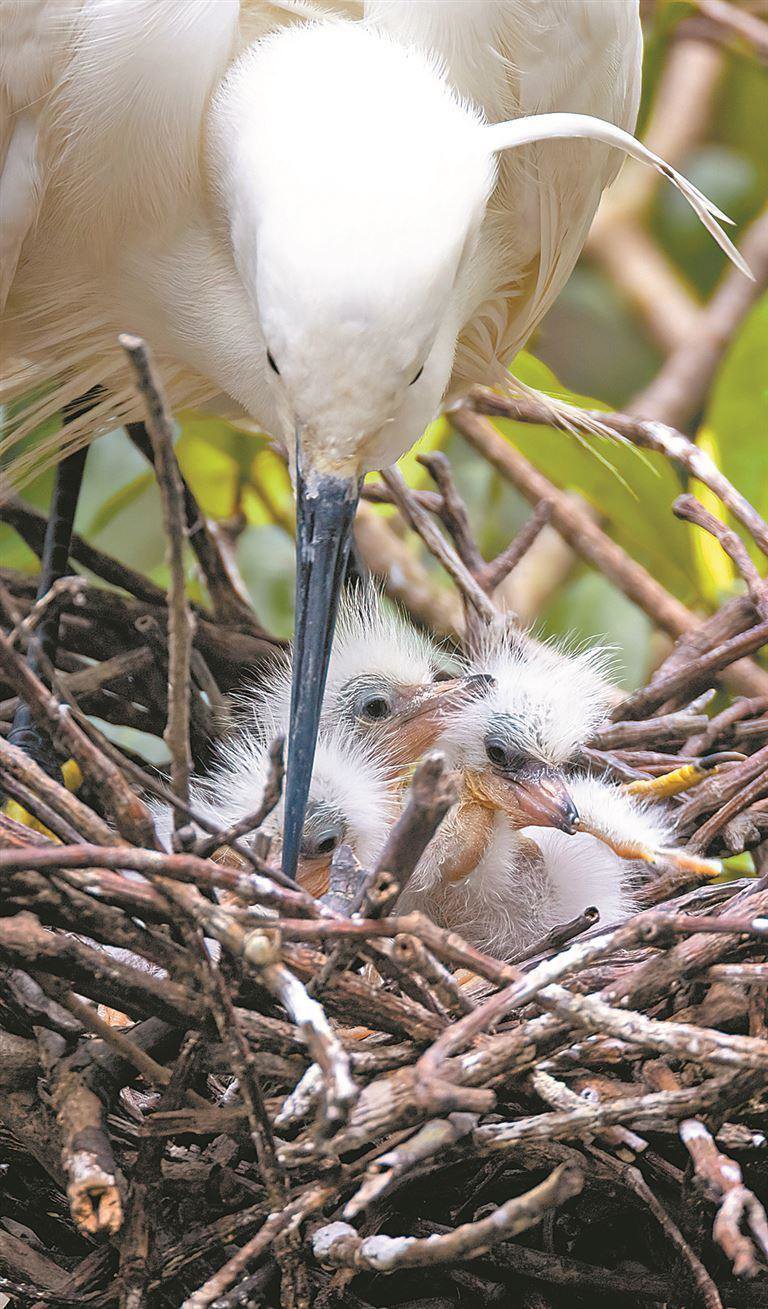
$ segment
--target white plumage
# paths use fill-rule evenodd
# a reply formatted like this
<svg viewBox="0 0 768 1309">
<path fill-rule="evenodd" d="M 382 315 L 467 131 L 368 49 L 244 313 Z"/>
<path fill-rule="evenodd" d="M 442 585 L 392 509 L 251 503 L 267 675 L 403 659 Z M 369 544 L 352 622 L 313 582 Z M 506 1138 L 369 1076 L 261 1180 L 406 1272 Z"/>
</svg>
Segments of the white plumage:
<svg viewBox="0 0 768 1309">
<path fill-rule="evenodd" d="M 473 381 L 497 382 L 573 268 L 600 196 L 625 151 L 652 164 L 677 185 L 722 247 L 740 261 L 707 198 L 630 137 L 639 96 L 640 34 L 637 0 L 432 0 L 428 5 L 385 0 L 343 6 L 346 17 L 330 16 L 331 4 L 281 0 L 0 0 L 4 43 L 0 61 L 0 221 L 6 397 L 34 389 L 35 400 L 0 448 L 7 453 L 45 417 L 87 394 L 91 407 L 59 431 L 37 441 L 11 466 L 17 476 L 80 446 L 94 430 L 137 413 L 115 334 L 128 330 L 149 340 L 175 407 L 205 402 L 239 409 L 285 445 L 297 491 L 296 643 L 284 838 L 284 869 L 295 870 L 342 572 L 362 473 L 393 462 L 418 438 L 447 395 Z"/>
<path fill-rule="evenodd" d="M 468 767 L 483 768 L 487 763 L 485 739 L 489 732 L 498 731 L 511 748 L 555 768 L 567 764 L 605 718 L 615 690 L 609 679 L 612 657 L 609 648 L 590 646 L 578 649 L 535 641 L 526 633 L 511 629 L 487 633 L 468 665 L 470 672 L 488 674 L 494 681 L 486 695 L 459 708 L 437 744 L 452 758 Z"/>
<path fill-rule="evenodd" d="M 415 629 L 397 609 L 384 603 L 373 587 L 354 587 L 342 597 L 322 707 L 321 729 L 344 731 L 371 746 L 392 768 L 405 768 L 433 743 L 444 724 L 445 702 L 451 697 L 454 681 L 462 671 L 460 662 L 425 633 Z M 277 660 L 258 682 L 240 694 L 237 707 L 245 725 L 266 740 L 286 733 L 288 727 L 292 673 L 291 658 Z"/>
<path fill-rule="evenodd" d="M 29 412 L 35 422 L 101 382 L 107 390 L 97 409 L 66 433 L 71 446 L 94 428 L 136 412 L 114 336 L 122 329 L 146 335 L 159 358 L 175 405 L 209 401 L 243 410 L 291 449 L 297 420 L 315 425 L 304 437 L 333 469 L 371 467 L 394 460 L 430 420 L 444 394 L 476 381 L 494 382 L 538 321 L 575 263 L 602 190 L 617 170 L 621 154 L 601 143 L 544 141 L 508 151 L 482 127 L 524 115 L 570 111 L 595 115 L 632 130 L 641 82 L 637 0 L 434 0 L 428 4 L 382 2 L 344 5 L 348 21 L 328 17 L 332 4 L 221 0 L 1 0 L 3 44 L 0 56 L 0 240 L 7 308 L 2 325 L 8 394 L 55 378 L 58 386 Z M 267 347 L 281 368 L 280 380 L 268 368 Z M 46 456 L 39 448 L 19 468 Z"/>
<path fill-rule="evenodd" d="M 438 747 L 459 779 L 460 796 L 425 852 L 398 906 L 400 912 L 417 909 L 499 957 L 509 957 L 594 905 L 605 923 L 617 922 L 633 910 L 633 890 L 640 880 L 640 859 L 623 858 L 612 848 L 661 853 L 673 844 L 673 826 L 669 812 L 631 796 L 617 786 L 574 770 L 579 751 L 604 719 L 613 689 L 607 679 L 610 656 L 603 648 L 590 648 L 575 652 L 539 643 L 521 632 L 490 633 L 469 667 L 470 676 L 485 675 L 485 680 L 463 699 L 454 692 L 462 687 L 454 662 L 451 682 L 435 684 L 434 677 L 445 661 L 441 650 L 369 590 L 349 595 L 342 607 L 338 640 L 331 663 L 297 867 L 298 880 L 316 895 L 326 892 L 331 858 L 342 841 L 350 846 L 363 867 L 373 866 L 406 800 L 404 769 L 416 763 L 423 748 Z M 192 785 L 193 808 L 226 827 L 258 806 L 269 772 L 269 740 L 287 725 L 290 667 L 281 665 L 257 687 L 241 695 L 241 726 L 220 744 L 212 771 Z M 413 735 L 407 710 L 403 723 L 400 702 L 419 704 L 444 688 L 453 691 L 424 731 Z M 283 821 L 282 800 L 263 827 L 279 854 Z M 159 805 L 155 811 L 159 836 L 169 848 L 172 827 L 169 809 Z M 361 696 L 387 702 L 390 713 L 370 720 L 361 710 Z M 546 827 L 530 821 L 537 813 Z"/>
<path fill-rule="evenodd" d="M 579 751 L 605 717 L 611 691 L 606 675 L 610 659 L 600 647 L 575 653 L 537 644 L 521 633 L 491 634 L 472 667 L 492 675 L 495 683 L 484 697 L 458 708 L 437 743 L 461 778 L 461 795 L 422 858 L 401 901 L 402 910 L 418 908 L 487 951 L 508 958 L 593 905 L 605 923 L 617 921 L 633 910 L 633 886 L 639 881 L 639 864 L 622 858 L 599 839 L 598 833 L 615 844 L 657 850 L 672 843 L 671 822 L 662 809 L 645 805 L 608 782 L 572 771 Z M 546 827 L 530 821 L 537 811 Z M 576 831 L 579 821 L 590 831 Z"/>
<path fill-rule="evenodd" d="M 305 826 L 306 845 L 302 847 L 297 878 L 320 895 L 334 849 L 343 842 L 349 845 L 360 862 L 369 867 L 380 850 L 397 811 L 397 797 L 390 768 L 363 743 L 343 728 L 322 733 L 318 741 Z M 240 820 L 259 807 L 269 775 L 270 764 L 268 747 L 256 731 L 244 729 L 232 734 L 219 748 L 217 760 L 209 773 L 192 781 L 190 803 L 199 815 L 225 827 Z M 170 808 L 159 804 L 152 806 L 156 829 L 162 844 L 170 850 L 173 826 Z M 283 814 L 281 801 L 260 829 L 272 840 L 272 857 L 279 856 Z M 319 849 L 325 826 L 329 834 L 327 848 Z"/>
</svg>

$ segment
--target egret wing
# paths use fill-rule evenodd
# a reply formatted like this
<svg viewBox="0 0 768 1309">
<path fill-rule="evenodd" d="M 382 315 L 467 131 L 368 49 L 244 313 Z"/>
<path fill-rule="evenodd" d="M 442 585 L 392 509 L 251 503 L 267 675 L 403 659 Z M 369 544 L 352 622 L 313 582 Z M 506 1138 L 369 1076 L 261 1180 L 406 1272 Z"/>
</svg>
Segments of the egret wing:
<svg viewBox="0 0 768 1309">
<path fill-rule="evenodd" d="M 15 274 L 25 237 L 36 221 L 42 203 L 45 187 L 45 170 L 41 156 L 40 127 L 52 90 L 61 72 L 67 42 L 77 8 L 74 0 L 0 0 L 0 311 L 4 306 Z"/>
<path fill-rule="evenodd" d="M 443 63 L 456 90 L 478 105 L 492 124 L 526 115 L 568 111 L 604 118 L 631 132 L 639 105 L 642 46 L 637 0 L 452 0 L 434 0 L 429 4 L 414 4 L 407 0 L 368 0 L 365 15 L 400 39 L 430 48 Z M 614 179 L 621 157 L 601 144 L 546 141 L 500 155 L 497 185 L 489 203 L 468 285 L 472 287 L 456 357 L 451 390 L 460 392 L 473 383 L 497 379 L 523 345 L 567 280 L 579 255 L 604 188 Z"/>
<path fill-rule="evenodd" d="M 66 430 L 73 448 L 112 406 L 117 414 L 124 370 L 103 296 L 116 249 L 124 249 L 141 234 L 157 232 L 181 210 L 200 165 L 202 126 L 210 95 L 239 46 L 240 0 L 37 0 L 0 0 L 2 43 L 0 56 L 0 229 L 3 380 L 0 400 L 10 399 L 57 377 L 57 387 L 33 402 L 0 446 L 1 455 L 63 405 L 99 384 L 111 389 L 111 399 Z M 29 461 L 56 457 L 56 434 L 27 453 Z"/>
</svg>

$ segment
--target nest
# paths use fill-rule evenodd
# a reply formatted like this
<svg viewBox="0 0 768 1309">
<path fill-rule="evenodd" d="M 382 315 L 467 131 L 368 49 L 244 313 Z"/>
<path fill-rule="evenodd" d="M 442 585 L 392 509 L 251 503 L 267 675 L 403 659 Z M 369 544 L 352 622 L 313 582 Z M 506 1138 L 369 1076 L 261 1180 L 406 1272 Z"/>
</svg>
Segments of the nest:
<svg viewBox="0 0 768 1309">
<path fill-rule="evenodd" d="M 289 881 L 247 837 L 279 798 L 280 751 L 260 810 L 225 832 L 199 820 L 183 800 L 192 762 L 203 767 L 230 688 L 275 648 L 240 593 L 222 535 L 204 521 L 179 475 L 161 405 L 154 403 L 150 432 L 169 534 L 172 580 L 169 594 L 78 540 L 70 557 L 113 588 L 69 579 L 37 602 L 28 576 L 2 573 L 0 786 L 46 830 L 0 819 L 0 1123 L 4 1193 L 0 1231 L 0 1289 L 14 1306 L 324 1306 L 456 1309 L 483 1304 L 546 1306 L 764 1306 L 768 1301 L 768 1099 L 768 897 L 763 844 L 768 826 L 768 676 L 751 658 L 768 633 L 765 590 L 739 541 L 687 496 L 677 509 L 715 534 L 740 568 L 748 590 L 705 621 L 692 620 L 646 688 L 626 697 L 584 753 L 592 769 L 623 780 L 664 775 L 694 756 L 730 755 L 676 806 L 678 833 L 691 851 L 712 857 L 753 850 L 758 875 L 716 884 L 673 866 L 649 873 L 639 914 L 618 926 L 596 924 L 588 911 L 509 962 L 491 958 L 417 914 L 394 916 L 393 904 L 456 794 L 440 757 L 429 756 L 416 771 L 410 800 L 374 870 L 360 870 L 342 847 L 323 903 Z M 455 414 L 456 426 L 538 504 L 528 529 L 491 565 L 481 561 L 446 462 L 431 456 L 437 491 L 415 495 L 392 473 L 369 495 L 391 500 L 451 572 L 465 603 L 468 629 L 496 614 L 490 594 L 549 520 L 669 631 L 682 608 L 502 440 L 479 411 L 503 403 L 487 397 Z M 19 695 L 83 778 L 76 794 L 57 784 L 4 738 Z M 172 762 L 172 788 L 143 760 L 105 740 L 92 717 L 164 734 Z M 62 614 L 58 666 L 32 673 L 22 654 L 43 613 L 54 605 Z M 174 855 L 158 850 L 145 796 L 160 793 L 181 815 Z M 211 607 L 192 609 L 184 598 L 182 548 L 187 534 L 205 581 Z M 765 547 L 768 530 L 722 478 L 714 489 Z M 3 513 L 39 552 L 45 521 L 15 501 Z M 638 444 L 664 443 L 664 431 L 619 417 Z M 132 344 L 143 393 L 159 401 L 144 355 Z M 722 682 L 736 694 L 716 713 L 706 703 L 708 690 Z M 678 433 L 673 456 L 684 464 L 693 449 Z M 217 963 L 203 942 L 213 936 L 222 946 Z M 266 906 L 275 916 L 255 919 L 247 906 Z"/>
</svg>

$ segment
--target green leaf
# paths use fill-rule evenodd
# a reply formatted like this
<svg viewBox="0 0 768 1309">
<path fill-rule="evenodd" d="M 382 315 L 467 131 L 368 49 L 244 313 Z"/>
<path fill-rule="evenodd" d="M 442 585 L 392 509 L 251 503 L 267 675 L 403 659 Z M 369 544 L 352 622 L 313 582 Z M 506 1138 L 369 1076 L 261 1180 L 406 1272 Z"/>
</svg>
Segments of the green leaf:
<svg viewBox="0 0 768 1309">
<path fill-rule="evenodd" d="M 149 469 L 144 473 L 140 474 L 113 493 L 102 503 L 91 519 L 87 529 L 88 536 L 93 536 L 104 530 L 120 512 L 134 504 L 154 481 L 154 473 Z"/>
<path fill-rule="evenodd" d="M 39 570 L 39 561 L 34 553 L 11 527 L 0 523 L 0 557 L 3 567 L 9 569 L 17 569 L 24 572 L 35 573 Z"/>
<path fill-rule="evenodd" d="M 765 294 L 748 316 L 722 364 L 711 393 L 704 424 L 709 451 L 725 475 L 754 506 L 764 518 L 768 518 L 768 294 Z M 744 536 L 758 565 L 765 563 L 750 537 Z"/>
<path fill-rule="evenodd" d="M 175 447 L 181 470 L 204 515 L 213 518 L 228 518 L 237 511 L 242 470 L 240 463 L 226 450 L 205 435 L 186 429 L 179 438 Z"/>
<path fill-rule="evenodd" d="M 682 488 L 676 473 L 664 458 L 606 438 L 592 437 L 581 443 L 574 435 L 541 426 L 497 420 L 498 429 L 542 472 L 559 488 L 578 492 L 594 507 L 605 530 L 675 595 L 687 603 L 695 602 L 699 593 L 689 534 L 670 512 L 670 505 Z M 605 409 L 599 401 L 574 394 L 559 384 L 551 369 L 524 351 L 515 360 L 510 371 L 524 383 L 584 408 Z"/>
<path fill-rule="evenodd" d="M 544 616 L 543 627 L 545 635 L 557 637 L 568 643 L 581 642 L 606 644 L 611 647 L 614 655 L 614 678 L 625 690 L 633 690 L 644 684 L 650 669 L 652 626 L 649 619 L 602 575 L 586 571 L 559 593 Z"/>
<path fill-rule="evenodd" d="M 268 524 L 246 528 L 237 540 L 237 562 L 252 599 L 254 610 L 268 629 L 279 636 L 289 637 L 292 626 L 294 575 L 294 544 L 278 526 Z"/>
</svg>

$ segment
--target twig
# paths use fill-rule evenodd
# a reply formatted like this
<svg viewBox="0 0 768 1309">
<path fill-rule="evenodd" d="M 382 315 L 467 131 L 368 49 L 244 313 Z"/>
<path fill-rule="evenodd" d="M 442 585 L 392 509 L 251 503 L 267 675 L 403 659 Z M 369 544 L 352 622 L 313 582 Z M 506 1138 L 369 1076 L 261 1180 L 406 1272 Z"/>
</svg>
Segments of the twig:
<svg viewBox="0 0 768 1309">
<path fill-rule="evenodd" d="M 122 1225 L 123 1211 L 118 1172 L 104 1122 L 104 1107 L 79 1074 L 76 1060 L 67 1059 L 65 1040 L 58 1034 L 40 1029 L 38 1035 L 41 1057 L 45 1065 L 53 1104 L 62 1139 L 61 1162 L 67 1177 L 67 1194 L 73 1218 L 82 1231 L 92 1236 L 103 1233 L 115 1236 Z"/>
<path fill-rule="evenodd" d="M 672 507 L 676 516 L 700 527 L 718 540 L 724 551 L 732 561 L 745 583 L 750 599 L 763 620 L 768 619 L 768 584 L 761 578 L 739 536 L 724 523 L 708 511 L 694 496 L 685 495 L 677 498 Z"/>
<path fill-rule="evenodd" d="M 720 1152 L 712 1135 L 700 1118 L 685 1118 L 679 1124 L 680 1139 L 691 1157 L 695 1173 L 707 1197 L 715 1203 L 718 1209 L 713 1228 L 714 1238 L 731 1262 L 736 1277 L 755 1277 L 761 1270 L 757 1250 L 768 1264 L 768 1220 L 761 1203 L 744 1184 L 741 1168 L 736 1162 Z M 644 1073 L 652 1085 L 659 1089 L 674 1090 L 680 1088 L 678 1079 L 667 1066 L 660 1062 L 645 1065 Z M 743 1233 L 741 1227 L 742 1222 L 746 1223 L 753 1239 Z"/>
<path fill-rule="evenodd" d="M 618 711 L 625 718 L 641 717 L 646 713 L 683 692 L 689 692 L 711 684 L 717 676 L 744 656 L 760 649 L 768 639 L 768 622 L 763 622 L 714 648 L 686 667 L 659 677 L 646 687 L 621 702 Z"/>
<path fill-rule="evenodd" d="M 219 526 L 206 520 L 191 490 L 182 477 L 181 482 L 186 523 L 189 542 L 198 560 L 217 621 L 233 625 L 258 637 L 266 636 L 248 599 L 242 592 L 242 581 L 237 574 L 222 542 Z M 156 464 L 154 445 L 148 434 L 148 427 L 142 423 L 130 423 L 125 426 L 132 441 L 152 465 Z"/>
<path fill-rule="evenodd" d="M 453 548 L 447 541 L 426 512 L 414 499 L 402 476 L 396 468 L 382 470 L 381 476 L 391 493 L 394 501 L 408 523 L 415 530 L 455 583 L 462 595 L 477 613 L 478 617 L 487 623 L 495 623 L 498 618 L 498 611 Z"/>
<path fill-rule="evenodd" d="M 130 360 L 137 388 L 143 399 L 147 413 L 147 428 L 152 442 L 155 466 L 162 504 L 170 570 L 168 625 L 168 715 L 164 738 L 171 755 L 171 774 L 173 790 L 186 804 L 189 800 L 189 781 L 192 770 L 190 739 L 190 661 L 194 629 L 192 615 L 187 602 L 184 566 L 184 546 L 188 538 L 184 504 L 184 488 L 173 449 L 173 427 L 169 411 L 159 383 L 153 372 L 146 346 L 139 338 L 123 334 L 119 341 Z M 174 809 L 174 827 L 178 824 Z"/>
<path fill-rule="evenodd" d="M 478 451 L 536 507 L 542 502 L 550 506 L 552 524 L 575 551 L 605 575 L 663 629 L 676 637 L 697 623 L 694 615 L 672 596 L 639 564 L 599 528 L 571 497 L 560 491 L 516 450 L 500 436 L 486 419 L 466 407 L 451 411 L 449 416 L 452 423 L 474 448 Z"/>
<path fill-rule="evenodd" d="M 650 385 L 634 399 L 629 407 L 629 413 L 682 428 L 693 418 L 707 394 L 721 359 L 739 326 L 765 286 L 768 279 L 768 211 L 764 210 L 751 226 L 741 244 L 741 251 L 756 280 L 750 281 L 736 268 L 729 268 L 717 290 L 700 314 L 695 327 L 670 356 Z"/>
<path fill-rule="evenodd" d="M 292 972 L 281 964 L 273 964 L 262 970 L 261 976 L 264 983 L 280 1001 L 303 1036 L 313 1059 L 321 1069 L 324 1077 L 323 1114 L 324 1129 L 329 1133 L 344 1122 L 357 1095 L 357 1089 L 350 1072 L 348 1055 L 330 1026 L 322 1006 L 312 998 Z"/>
<path fill-rule="evenodd" d="M 441 1153 L 463 1138 L 477 1126 L 477 1115 L 456 1113 L 445 1119 L 436 1119 L 429 1122 L 416 1133 L 394 1149 L 378 1156 L 369 1166 L 360 1187 L 344 1208 L 344 1218 L 350 1220 L 390 1191 L 399 1179 L 420 1163 L 436 1154 Z"/>
<path fill-rule="evenodd" d="M 737 36 L 744 39 L 752 46 L 763 61 L 768 61 L 768 25 L 756 15 L 726 0 L 692 0 L 697 8 L 711 21 Z"/>
<path fill-rule="evenodd" d="M 750 503 L 725 477 L 708 455 L 685 435 L 666 422 L 638 417 L 633 414 L 585 410 L 581 419 L 578 410 L 572 409 L 567 420 L 588 435 L 595 422 L 639 447 L 653 450 L 680 464 L 687 472 L 712 490 L 748 530 L 764 553 L 768 554 L 768 526 Z M 502 397 L 485 390 L 475 390 L 467 403 L 479 413 L 506 417 L 515 421 L 548 425 L 560 430 L 568 430 L 563 422 L 557 420 L 545 405 L 531 397 L 515 398 Z"/>
<path fill-rule="evenodd" d="M 231 845 L 242 837 L 259 828 L 279 803 L 282 792 L 284 769 L 283 755 L 284 749 L 284 737 L 278 737 L 272 743 L 269 750 L 269 770 L 262 799 L 258 807 L 252 812 L 215 835 L 199 838 L 194 847 L 193 852 L 198 858 L 208 858 L 221 846 Z"/>
<path fill-rule="evenodd" d="M 0 633 L 0 667 L 27 705 L 35 718 L 75 759 L 83 773 L 102 799 L 106 809 L 114 818 L 119 830 L 126 838 L 153 847 L 155 840 L 153 823 L 146 806 L 129 788 L 120 770 L 96 748 L 72 717 L 28 667 L 4 636 Z"/>
<path fill-rule="evenodd" d="M 317 1230 L 313 1237 L 313 1252 L 320 1262 L 328 1266 L 366 1269 L 385 1274 L 416 1266 L 429 1266 L 458 1259 L 469 1259 L 486 1252 L 489 1246 L 516 1235 L 541 1221 L 547 1211 L 557 1207 L 581 1192 L 584 1182 L 583 1174 L 575 1167 L 563 1165 L 532 1190 L 505 1203 L 487 1217 L 460 1227 L 443 1236 L 426 1238 L 378 1236 L 363 1239 L 348 1223 L 336 1222 Z"/>
<path fill-rule="evenodd" d="M 206 1309 L 232 1285 L 249 1264 L 259 1257 L 282 1233 L 298 1226 L 304 1219 L 317 1210 L 333 1195 L 333 1188 L 326 1186 L 313 1186 L 279 1212 L 270 1214 L 256 1235 L 247 1242 L 202 1286 L 183 1302 L 181 1309 Z"/>
</svg>

